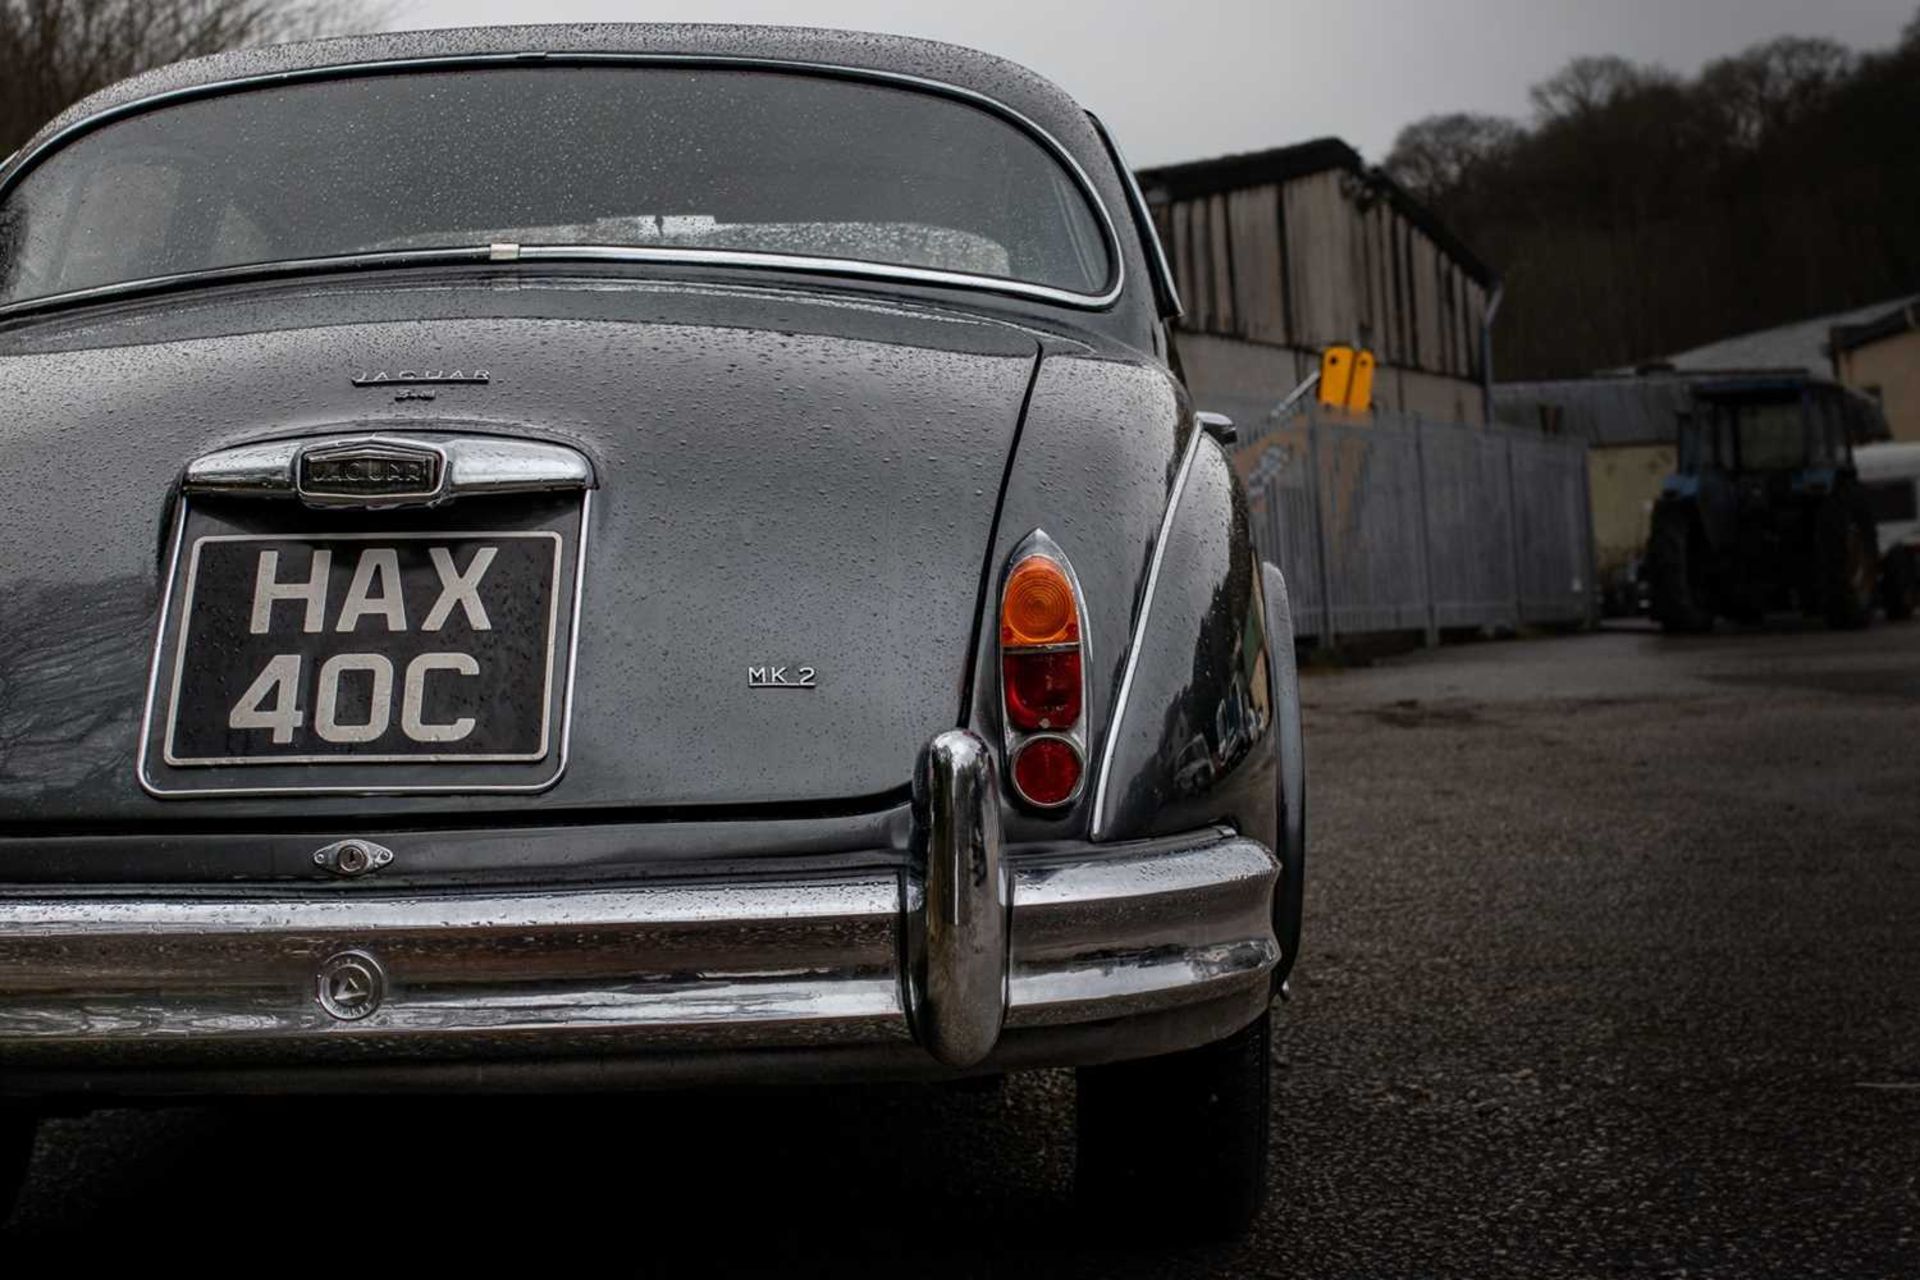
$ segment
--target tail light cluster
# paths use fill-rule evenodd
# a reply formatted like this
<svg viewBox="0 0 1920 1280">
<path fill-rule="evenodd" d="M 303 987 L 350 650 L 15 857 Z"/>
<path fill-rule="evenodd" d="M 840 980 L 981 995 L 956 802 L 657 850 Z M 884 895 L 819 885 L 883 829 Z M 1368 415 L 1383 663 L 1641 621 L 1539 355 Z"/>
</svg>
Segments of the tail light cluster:
<svg viewBox="0 0 1920 1280">
<path fill-rule="evenodd" d="M 1024 540 L 1011 557 L 1003 582 L 1000 613 L 1000 657 L 1007 767 L 1016 797 L 1030 807 L 1051 809 L 1070 803 L 1080 793 L 1085 771 L 1085 715 L 1084 614 L 1076 577 L 1061 550 L 1043 533 L 1037 531 Z"/>
</svg>

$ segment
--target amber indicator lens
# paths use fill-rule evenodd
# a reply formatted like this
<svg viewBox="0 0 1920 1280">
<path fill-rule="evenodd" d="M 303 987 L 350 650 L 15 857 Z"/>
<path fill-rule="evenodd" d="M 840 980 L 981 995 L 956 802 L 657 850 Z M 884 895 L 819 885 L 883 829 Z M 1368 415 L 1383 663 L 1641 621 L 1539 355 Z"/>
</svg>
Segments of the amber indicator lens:
<svg viewBox="0 0 1920 1280">
<path fill-rule="evenodd" d="M 1003 656 L 1003 677 L 1007 715 L 1012 726 L 1021 730 L 1067 729 L 1080 719 L 1082 700 L 1081 653 L 1076 649 L 1063 650 L 1013 651 Z"/>
<path fill-rule="evenodd" d="M 1064 802 L 1072 795 L 1081 778 L 1082 764 L 1079 754 L 1071 744 L 1061 739 L 1043 738 L 1025 743 L 1015 755 L 1013 766 L 1014 781 L 1021 795 L 1033 804 L 1056 805 Z"/>
<path fill-rule="evenodd" d="M 1064 569 L 1052 560 L 1039 556 L 1030 556 L 1019 563 L 1011 573 L 1004 594 L 1001 630 L 1002 645 L 1015 647 L 1072 643 L 1079 641 L 1078 615 L 1072 588 Z"/>
</svg>

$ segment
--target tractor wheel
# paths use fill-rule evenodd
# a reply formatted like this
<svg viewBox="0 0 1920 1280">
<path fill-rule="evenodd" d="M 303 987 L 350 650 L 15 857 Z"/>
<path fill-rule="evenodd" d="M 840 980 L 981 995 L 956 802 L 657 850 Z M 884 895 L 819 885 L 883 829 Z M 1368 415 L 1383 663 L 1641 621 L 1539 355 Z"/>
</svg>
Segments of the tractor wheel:
<svg viewBox="0 0 1920 1280">
<path fill-rule="evenodd" d="M 1830 626 L 1840 629 L 1859 629 L 1870 624 L 1878 590 L 1876 531 L 1873 522 L 1837 494 L 1820 511 L 1816 546 L 1821 608 Z"/>
<path fill-rule="evenodd" d="M 1706 591 L 1706 545 L 1684 511 L 1656 512 L 1647 558 L 1652 614 L 1669 633 L 1695 633 L 1711 631 L 1715 613 Z"/>
<path fill-rule="evenodd" d="M 1881 583 L 1882 602 L 1888 619 L 1894 621 L 1904 621 L 1912 618 L 1920 604 L 1920 566 L 1916 566 L 1915 556 L 1911 548 L 1898 548 L 1888 557 L 1883 571 Z"/>
</svg>

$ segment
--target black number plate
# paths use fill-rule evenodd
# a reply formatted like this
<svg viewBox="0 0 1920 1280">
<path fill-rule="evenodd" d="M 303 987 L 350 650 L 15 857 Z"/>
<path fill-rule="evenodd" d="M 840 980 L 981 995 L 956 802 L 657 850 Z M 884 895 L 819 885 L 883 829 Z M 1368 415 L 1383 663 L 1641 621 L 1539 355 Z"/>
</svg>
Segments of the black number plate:
<svg viewBox="0 0 1920 1280">
<path fill-rule="evenodd" d="M 188 544 L 173 668 L 158 681 L 165 711 L 162 758 L 172 768 L 353 763 L 458 764 L 536 762 L 555 751 L 555 681 L 561 670 L 564 542 L 560 532 L 539 530 L 496 534 L 421 532 L 302 537 L 231 534 L 198 537 Z"/>
</svg>

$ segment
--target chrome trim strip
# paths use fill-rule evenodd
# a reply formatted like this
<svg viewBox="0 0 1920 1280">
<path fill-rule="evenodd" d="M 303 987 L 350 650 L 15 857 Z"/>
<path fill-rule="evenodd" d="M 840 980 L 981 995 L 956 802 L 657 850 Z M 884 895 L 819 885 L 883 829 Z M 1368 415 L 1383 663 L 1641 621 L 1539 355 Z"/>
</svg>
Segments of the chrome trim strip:
<svg viewBox="0 0 1920 1280">
<path fill-rule="evenodd" d="M 0 304 L 0 318 L 55 307 L 141 294 L 177 286 L 201 286 L 305 274 L 352 270 L 435 265 L 441 263 L 486 262 L 486 249 L 453 249 L 358 253 L 212 268 L 112 283 Z"/>
<path fill-rule="evenodd" d="M 643 884 L 591 889 L 392 896 L 328 891 L 275 897 L 157 898 L 76 897 L 65 899 L 0 896 L 0 958 L 12 963 L 17 946 L 35 940 L 96 946 L 135 945 L 149 938 L 185 965 L 197 945 L 208 959 L 234 946 L 256 946 L 268 957 L 290 938 L 323 945 L 339 936 L 405 935 L 477 930 L 509 939 L 521 930 L 619 930 L 641 926 L 814 921 L 847 917 L 892 921 L 898 905 L 892 872 L 822 880 L 776 876 L 737 883 Z M 56 985 L 54 973 L 23 970 L 8 970 L 6 984 L 15 989 Z"/>
<path fill-rule="evenodd" d="M 562 709 L 559 767 L 549 786 L 556 784 L 564 774 L 570 759 L 571 736 L 574 725 L 575 690 L 579 666 L 578 660 L 588 547 L 590 537 L 594 491 L 590 488 L 583 493 L 576 560 L 576 569 L 570 625 L 568 662 L 565 679 Z"/>
<path fill-rule="evenodd" d="M 176 502 L 172 545 L 167 560 L 159 612 L 152 641 L 146 694 L 144 698 L 136 760 L 136 777 L 143 790 L 159 799 L 167 793 L 155 789 L 149 780 L 148 759 L 166 629 L 171 617 L 185 530 L 188 520 L 188 499 L 183 493 Z"/>
<path fill-rule="evenodd" d="M 1197 421 L 1190 425 L 1190 434 L 1179 469 L 1170 493 L 1151 557 L 1120 687 L 1108 719 L 1089 836 L 1097 842 L 1105 833 L 1105 812 L 1114 754 L 1129 702 L 1140 653 L 1150 619 L 1166 547 L 1198 448 L 1206 434 Z"/>
<path fill-rule="evenodd" d="M 149 748 L 162 642 L 171 613 L 174 583 L 188 503 L 185 495 L 180 500 L 173 555 L 156 631 L 135 774 L 144 792 L 158 799 L 224 798 L 290 795 L 533 794 L 549 790 L 563 778 L 569 765 L 578 657 L 581 610 L 590 537 L 593 489 L 583 490 L 577 548 L 566 677 L 561 707 L 559 754 L 553 774 L 541 781 L 519 784 L 348 786 L 326 785 L 294 787 L 166 788 L 154 784 L 149 775 Z"/>
<path fill-rule="evenodd" d="M 1114 219 L 1088 173 L 1073 154 L 1047 130 L 1013 107 L 972 89 L 907 73 L 795 60 L 731 55 L 527 50 L 513 53 L 462 54 L 309 67 L 182 87 L 111 107 L 68 124 L 0 169 L 0 202 L 20 179 L 60 147 L 107 124 L 167 105 L 248 89 L 372 75 L 479 68 L 585 65 L 654 65 L 792 72 L 911 88 L 943 96 L 985 110 L 1028 134 L 1068 170 L 1096 214 L 1110 259 L 1110 283 L 1097 294 L 1085 294 L 1022 281 L 798 255 L 763 255 L 722 251 L 670 250 L 672 257 L 612 259 L 792 269 L 963 287 L 1031 297 L 1084 309 L 1104 309 L 1121 297 L 1125 282 L 1125 257 Z M 182 283 L 204 283 L 335 267 L 412 265 L 418 261 L 497 261 L 494 245 L 467 248 L 350 255 L 218 269 L 101 286 L 0 305 L 0 318 L 18 312 Z M 516 246 L 520 261 L 545 257 L 542 246 Z M 766 262 L 768 258 L 786 259 L 783 265 Z"/>
<path fill-rule="evenodd" d="M 1263 845 L 1216 829 L 1174 839 L 1010 857 L 1000 866 L 1002 889 L 979 893 L 971 854 L 958 863 L 960 895 L 945 905 L 987 907 L 952 936 L 987 949 L 954 951 L 953 1022 L 928 1022 L 930 992 L 903 970 L 917 916 L 946 908 L 903 891 L 908 877 L 890 866 L 811 877 L 771 869 L 760 877 L 488 892 L 380 892 L 375 881 L 341 881 L 208 898 L 0 894 L 0 1081 L 49 1062 L 180 1063 L 170 1050 L 210 1049 L 229 1065 L 245 1064 L 249 1045 L 273 1061 L 403 1062 L 423 1047 L 481 1058 L 534 1045 L 577 1054 L 593 1047 L 631 1051 L 910 1047 L 918 1030 L 925 1074 L 1008 1056 L 1038 1066 L 1048 1055 L 1002 1038 L 960 1040 L 948 1033 L 1006 1029 L 1084 1027 L 1093 1056 L 1168 1051 L 1169 1023 L 1128 1018 L 1191 1013 L 1176 1035 L 1214 1040 L 1222 998 L 1244 997 L 1249 1014 L 1264 1005 L 1277 950 L 1270 915 L 1278 865 Z M 342 1022 L 316 1000 L 315 975 L 343 951 L 370 956 L 388 977 L 384 1003 L 365 1017 Z M 961 768 L 978 780 L 992 757 L 975 738 Z M 991 811 L 956 793 L 955 817 Z M 1075 1056 L 1067 1041 L 1050 1041 L 1054 1061 Z M 684 1061 L 677 1069 L 693 1080 L 708 1068 Z"/>
<path fill-rule="evenodd" d="M 1279 766 L 1276 784 L 1277 826 L 1275 852 L 1281 863 L 1280 897 L 1275 908 L 1275 933 L 1283 953 L 1276 974 L 1276 985 L 1282 990 L 1299 953 L 1303 908 L 1307 783 L 1299 685 L 1289 591 L 1281 569 L 1268 561 L 1260 564 L 1272 702 L 1272 720 Z"/>
<path fill-rule="evenodd" d="M 647 246 L 525 245 L 519 250 L 519 262 L 568 261 L 654 262 L 664 265 L 706 265 L 783 270 L 976 289 L 1044 300 L 1079 308 L 1098 309 L 1108 305 L 1119 297 L 1120 283 L 1095 296 L 1029 282 L 936 269 L 845 259 L 755 251 Z"/>
<path fill-rule="evenodd" d="M 585 489 L 598 484 L 593 466 L 576 448 L 540 441 L 497 436 L 401 430 L 392 433 L 316 435 L 239 446 L 204 455 L 188 463 L 182 485 L 183 492 L 276 498 L 301 497 L 298 461 L 310 449 L 381 445 L 431 449 L 443 457 L 443 484 L 433 493 L 393 497 L 379 494 L 354 502 L 328 497 L 315 504 L 331 508 L 346 506 L 389 507 L 430 504 L 460 496 Z"/>
</svg>

